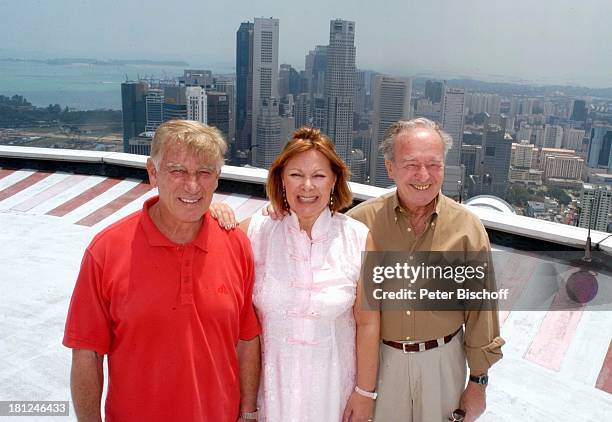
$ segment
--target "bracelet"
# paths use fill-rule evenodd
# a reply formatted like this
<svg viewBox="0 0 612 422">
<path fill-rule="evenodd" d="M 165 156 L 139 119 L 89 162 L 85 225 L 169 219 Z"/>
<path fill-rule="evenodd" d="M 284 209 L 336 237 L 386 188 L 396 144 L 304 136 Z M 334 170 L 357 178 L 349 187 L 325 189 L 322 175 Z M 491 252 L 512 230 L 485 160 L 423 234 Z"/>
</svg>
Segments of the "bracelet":
<svg viewBox="0 0 612 422">
<path fill-rule="evenodd" d="M 250 412 L 241 412 L 240 417 L 240 418 L 248 420 L 257 420 L 258 418 L 258 409 L 254 410 L 256 411 Z"/>
<path fill-rule="evenodd" d="M 373 400 L 376 400 L 378 394 L 374 391 L 375 392 L 370 392 L 362 389 L 357 386 L 356 385 L 354 391 L 360 395 L 369 398 Z"/>
</svg>

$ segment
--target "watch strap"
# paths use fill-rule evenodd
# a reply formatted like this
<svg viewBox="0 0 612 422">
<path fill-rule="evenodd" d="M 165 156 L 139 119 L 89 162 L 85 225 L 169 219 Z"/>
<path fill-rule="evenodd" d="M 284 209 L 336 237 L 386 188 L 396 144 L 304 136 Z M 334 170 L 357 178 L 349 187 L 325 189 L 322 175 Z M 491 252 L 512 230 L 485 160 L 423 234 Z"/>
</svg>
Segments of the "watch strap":
<svg viewBox="0 0 612 422">
<path fill-rule="evenodd" d="M 482 375 L 477 375 L 479 376 L 471 375 L 469 376 L 469 380 L 477 384 L 485 386 L 488 385 L 488 381 L 489 379 L 488 375 L 484 374 Z"/>
</svg>

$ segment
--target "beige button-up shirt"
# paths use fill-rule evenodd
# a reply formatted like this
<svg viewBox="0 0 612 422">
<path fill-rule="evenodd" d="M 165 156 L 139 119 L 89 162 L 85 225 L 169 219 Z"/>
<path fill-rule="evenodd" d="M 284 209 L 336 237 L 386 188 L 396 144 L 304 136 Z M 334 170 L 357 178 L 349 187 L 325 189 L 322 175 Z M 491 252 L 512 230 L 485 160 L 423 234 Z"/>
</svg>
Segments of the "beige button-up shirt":
<svg viewBox="0 0 612 422">
<path fill-rule="evenodd" d="M 429 218 L 424 233 L 417 238 L 410 224 L 409 212 L 400 205 L 396 191 L 365 202 L 350 210 L 347 214 L 369 226 L 377 251 L 491 251 L 487 233 L 479 219 L 465 208 L 440 193 L 437 198 L 435 208 Z M 383 339 L 397 341 L 424 341 L 443 337 L 454 332 L 465 324 L 464 345 L 470 372 L 474 374 L 483 373 L 502 357 L 501 347 L 504 342 L 500 337 L 498 315 L 497 311 L 424 311 L 395 310 L 381 312 L 381 334 Z"/>
</svg>

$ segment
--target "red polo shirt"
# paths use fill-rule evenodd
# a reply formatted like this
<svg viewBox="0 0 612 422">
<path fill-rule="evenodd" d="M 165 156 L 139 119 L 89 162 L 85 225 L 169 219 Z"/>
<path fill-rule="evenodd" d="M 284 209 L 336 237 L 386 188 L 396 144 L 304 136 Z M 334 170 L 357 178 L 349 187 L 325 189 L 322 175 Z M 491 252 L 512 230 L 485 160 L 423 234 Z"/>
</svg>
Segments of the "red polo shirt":
<svg viewBox="0 0 612 422">
<path fill-rule="evenodd" d="M 71 348 L 94 350 L 100 354 L 108 354 L 109 382 L 105 409 L 107 421 L 236 421 L 239 408 L 239 375 L 236 348 L 239 339 L 250 340 L 261 332 L 252 306 L 253 260 L 249 241 L 240 230 L 224 231 L 206 213 L 198 236 L 193 242 L 183 245 L 173 243 L 158 230 L 148 214 L 148 208 L 157 201 L 157 196 L 145 202 L 142 211 L 133 214 L 108 227 L 96 236 L 86 250 L 71 301 L 62 344 Z"/>
</svg>

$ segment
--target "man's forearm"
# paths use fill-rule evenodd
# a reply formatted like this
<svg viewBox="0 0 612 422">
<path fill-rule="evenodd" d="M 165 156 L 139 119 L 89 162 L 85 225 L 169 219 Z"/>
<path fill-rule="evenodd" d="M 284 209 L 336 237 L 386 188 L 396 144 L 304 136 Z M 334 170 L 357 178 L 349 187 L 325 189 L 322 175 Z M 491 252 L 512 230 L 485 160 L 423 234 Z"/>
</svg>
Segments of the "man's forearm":
<svg viewBox="0 0 612 422">
<path fill-rule="evenodd" d="M 238 355 L 240 375 L 240 391 L 241 395 L 240 404 L 240 410 L 244 412 L 251 412 L 256 410 L 261 364 L 260 341 L 259 336 L 247 341 L 240 340 L 238 346 Z"/>
<path fill-rule="evenodd" d="M 72 354 L 71 385 L 72 398 L 77 418 L 79 422 L 96 422 L 101 421 L 100 405 L 103 387 L 104 378 L 103 371 L 103 357 L 90 350 L 82 350 L 74 349 Z"/>
</svg>

